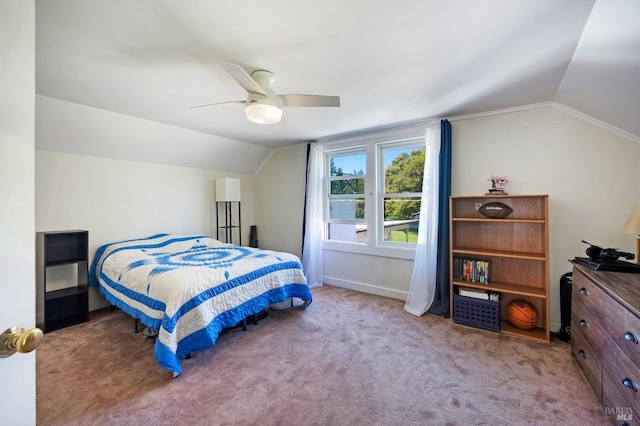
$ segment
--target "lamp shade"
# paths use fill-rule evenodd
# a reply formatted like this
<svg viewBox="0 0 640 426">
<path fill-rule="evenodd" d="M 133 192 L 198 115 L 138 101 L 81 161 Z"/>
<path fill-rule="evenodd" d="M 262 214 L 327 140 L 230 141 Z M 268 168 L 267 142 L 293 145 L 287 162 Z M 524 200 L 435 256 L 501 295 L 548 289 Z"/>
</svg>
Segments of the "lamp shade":
<svg viewBox="0 0 640 426">
<path fill-rule="evenodd" d="M 236 178 L 220 178 L 216 180 L 216 201 L 220 202 L 241 201 L 241 190 L 240 179 Z"/>
<path fill-rule="evenodd" d="M 626 223 L 623 228 L 623 232 L 628 233 L 636 234 L 640 234 L 640 204 L 637 204 L 631 213 Z"/>
</svg>

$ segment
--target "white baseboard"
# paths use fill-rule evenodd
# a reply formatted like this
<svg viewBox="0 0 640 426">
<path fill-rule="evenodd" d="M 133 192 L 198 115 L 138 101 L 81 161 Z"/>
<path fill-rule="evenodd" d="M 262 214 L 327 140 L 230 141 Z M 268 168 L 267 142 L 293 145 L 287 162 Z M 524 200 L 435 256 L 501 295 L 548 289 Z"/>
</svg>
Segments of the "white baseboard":
<svg viewBox="0 0 640 426">
<path fill-rule="evenodd" d="M 385 288 L 363 283 L 353 281 L 349 281 L 332 277 L 324 276 L 322 281 L 326 284 L 361 292 L 371 294 L 392 298 L 406 301 L 407 297 L 407 292 Z"/>
</svg>

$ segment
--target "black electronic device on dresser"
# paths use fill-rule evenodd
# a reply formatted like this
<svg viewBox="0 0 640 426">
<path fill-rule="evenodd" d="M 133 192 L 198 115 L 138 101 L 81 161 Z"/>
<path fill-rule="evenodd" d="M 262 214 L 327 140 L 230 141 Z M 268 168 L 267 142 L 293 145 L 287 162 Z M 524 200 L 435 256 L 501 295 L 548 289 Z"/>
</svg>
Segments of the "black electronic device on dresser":
<svg viewBox="0 0 640 426">
<path fill-rule="evenodd" d="M 37 314 L 41 316 L 41 320 L 37 322 L 45 333 L 89 320 L 88 299 L 88 231 L 82 230 L 42 232 L 36 233 L 36 286 Z"/>
<path fill-rule="evenodd" d="M 575 263 L 593 270 L 619 272 L 640 273 L 640 264 L 618 260 L 622 258 L 630 260 L 636 259 L 633 253 L 621 251 L 617 249 L 609 248 L 605 249 L 582 240 L 582 242 L 590 246 L 585 250 L 588 257 L 576 257 L 573 261 Z"/>
</svg>

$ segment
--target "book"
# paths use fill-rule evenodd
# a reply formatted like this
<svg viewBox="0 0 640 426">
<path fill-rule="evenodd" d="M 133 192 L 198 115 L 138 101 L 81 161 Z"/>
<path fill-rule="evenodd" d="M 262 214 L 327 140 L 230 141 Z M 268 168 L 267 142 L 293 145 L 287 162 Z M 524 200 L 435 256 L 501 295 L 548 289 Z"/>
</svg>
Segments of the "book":
<svg viewBox="0 0 640 426">
<path fill-rule="evenodd" d="M 489 284 L 490 261 L 464 258 L 454 257 L 453 274 L 454 280 L 461 281 L 467 281 L 477 283 Z"/>
<path fill-rule="evenodd" d="M 495 302 L 499 302 L 500 293 L 498 292 L 476 289 L 467 288 L 463 287 L 458 287 L 458 294 L 461 296 L 467 297 L 484 300 L 489 300 Z"/>
<path fill-rule="evenodd" d="M 473 289 L 465 288 L 459 288 L 459 295 L 473 298 L 485 300 L 489 300 L 489 292 L 484 290 Z"/>
</svg>

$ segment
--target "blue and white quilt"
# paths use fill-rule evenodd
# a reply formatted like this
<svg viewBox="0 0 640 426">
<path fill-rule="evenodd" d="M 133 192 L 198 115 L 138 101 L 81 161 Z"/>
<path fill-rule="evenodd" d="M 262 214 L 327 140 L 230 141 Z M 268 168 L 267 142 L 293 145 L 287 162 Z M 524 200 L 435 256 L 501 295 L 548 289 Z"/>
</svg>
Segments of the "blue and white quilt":
<svg viewBox="0 0 640 426">
<path fill-rule="evenodd" d="M 303 307 L 311 303 L 312 297 L 299 258 L 292 254 L 230 245 L 207 236 L 189 236 L 161 234 L 146 238 L 118 242 L 102 246 L 97 250 L 90 269 L 89 285 L 98 287 L 109 302 L 158 332 L 155 347 L 155 356 L 160 365 L 178 375 L 182 372 L 180 360 L 192 352 L 213 346 L 220 332 L 225 328 L 235 326 L 246 317 L 258 313 L 270 305 L 294 298 L 301 299 Z"/>
</svg>

